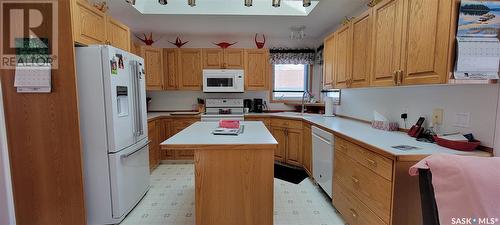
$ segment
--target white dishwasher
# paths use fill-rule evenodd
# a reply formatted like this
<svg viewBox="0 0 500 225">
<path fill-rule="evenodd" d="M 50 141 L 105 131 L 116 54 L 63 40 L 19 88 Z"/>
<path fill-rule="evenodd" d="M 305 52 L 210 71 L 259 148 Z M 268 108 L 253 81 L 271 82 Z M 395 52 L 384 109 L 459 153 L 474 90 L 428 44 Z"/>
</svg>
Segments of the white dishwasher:
<svg viewBox="0 0 500 225">
<path fill-rule="evenodd" d="M 330 133 L 312 125 L 312 140 L 313 162 L 313 176 L 316 181 L 324 191 L 328 194 L 331 199 L 332 196 L 333 165 L 334 157 L 334 136 Z"/>
</svg>

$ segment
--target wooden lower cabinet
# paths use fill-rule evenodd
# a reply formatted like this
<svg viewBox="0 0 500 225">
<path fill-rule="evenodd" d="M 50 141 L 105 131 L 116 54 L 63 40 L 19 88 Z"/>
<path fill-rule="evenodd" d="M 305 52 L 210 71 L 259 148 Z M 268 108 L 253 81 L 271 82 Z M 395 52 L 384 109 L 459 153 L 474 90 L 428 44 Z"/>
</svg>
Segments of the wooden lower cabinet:
<svg viewBox="0 0 500 225">
<path fill-rule="evenodd" d="M 166 155 L 168 160 L 194 160 L 194 149 L 190 150 L 169 150 L 167 149 L 164 154 Z M 200 120 L 197 118 L 174 118 L 171 123 L 172 129 L 171 127 L 172 131 L 171 136 L 172 136 L 178 133 L 192 124 Z"/>
<path fill-rule="evenodd" d="M 148 124 L 148 137 L 150 142 L 149 145 L 149 161 L 150 169 L 151 171 L 155 169 L 159 164 L 160 160 L 160 150 L 159 146 L 160 142 L 159 140 L 160 130 L 160 125 L 159 121 L 155 120 L 153 121 L 149 121 Z"/>
<path fill-rule="evenodd" d="M 303 123 L 303 142 L 302 147 L 303 145 L 302 154 L 302 163 L 303 167 L 310 176 L 312 176 L 312 136 L 311 125 L 307 123 Z"/>
<path fill-rule="evenodd" d="M 418 178 L 409 176 L 408 172 L 409 168 L 417 162 L 389 155 L 345 137 L 340 137 L 336 135 L 335 140 L 334 165 L 333 186 L 333 204 L 342 215 L 346 223 L 353 225 L 363 225 L 367 224 L 384 225 L 423 225 L 422 219 Z"/>
<path fill-rule="evenodd" d="M 278 161 L 297 166 L 302 166 L 302 138 L 303 133 L 302 128 L 302 121 L 283 119 L 271 119 L 272 134 L 278 142 L 278 146 L 275 152 L 275 160 Z"/>
</svg>

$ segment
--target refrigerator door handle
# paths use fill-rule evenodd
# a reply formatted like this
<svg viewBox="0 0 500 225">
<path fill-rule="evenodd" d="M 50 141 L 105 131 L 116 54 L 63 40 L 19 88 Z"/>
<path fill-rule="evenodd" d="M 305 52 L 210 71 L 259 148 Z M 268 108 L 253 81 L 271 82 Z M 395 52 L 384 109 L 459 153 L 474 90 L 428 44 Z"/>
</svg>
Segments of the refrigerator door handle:
<svg viewBox="0 0 500 225">
<path fill-rule="evenodd" d="M 138 136 L 143 135 L 144 133 L 142 117 L 143 118 L 142 112 L 141 95 L 141 72 L 139 68 L 139 62 L 136 61 L 135 64 L 135 80 L 136 88 L 135 93 L 137 101 L 137 117 L 139 124 L 139 132 Z"/>
<path fill-rule="evenodd" d="M 137 77 L 138 70 L 136 61 L 133 61 L 132 64 L 132 83 L 134 91 L 133 97 L 134 105 L 135 105 L 134 110 L 135 110 L 134 117 L 134 123 L 135 127 L 134 130 L 134 134 L 136 137 L 140 135 L 140 129 L 138 113 L 138 107 L 139 103 L 137 97 L 137 92 L 138 87 L 137 82 L 136 76 Z"/>
<path fill-rule="evenodd" d="M 130 153 L 122 155 L 119 157 L 122 159 L 128 158 L 128 157 L 133 155 L 141 150 L 145 147 L 149 145 L 151 141 L 149 139 L 144 145 L 140 147 L 136 150 Z"/>
</svg>

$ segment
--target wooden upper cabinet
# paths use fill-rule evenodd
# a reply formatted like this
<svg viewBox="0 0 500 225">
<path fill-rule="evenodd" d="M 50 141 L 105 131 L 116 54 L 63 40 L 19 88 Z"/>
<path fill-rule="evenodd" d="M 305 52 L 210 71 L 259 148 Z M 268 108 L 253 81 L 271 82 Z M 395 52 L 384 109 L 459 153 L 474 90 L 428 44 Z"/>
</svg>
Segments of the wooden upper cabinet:
<svg viewBox="0 0 500 225">
<path fill-rule="evenodd" d="M 372 36 L 372 57 L 371 86 L 392 86 L 397 85 L 396 78 L 396 73 L 400 66 L 402 25 L 403 5 L 403 0 L 384 0 L 372 8 L 373 29 Z"/>
<path fill-rule="evenodd" d="M 243 69 L 244 67 L 245 62 L 244 57 L 244 50 L 242 49 L 225 49 L 224 52 L 224 57 L 223 68 L 232 69 Z"/>
<path fill-rule="evenodd" d="M 267 90 L 268 88 L 269 77 L 268 76 L 270 68 L 269 57 L 269 53 L 267 49 L 246 49 L 245 52 L 245 90 Z"/>
<path fill-rule="evenodd" d="M 146 86 L 147 90 L 162 90 L 163 82 L 162 54 L 162 49 L 150 47 L 151 46 L 142 46 L 142 52 L 141 54 L 144 59 L 146 76 Z"/>
<path fill-rule="evenodd" d="M 203 49 L 203 69 L 242 69 L 244 66 L 244 49 Z"/>
<path fill-rule="evenodd" d="M 332 89 L 333 87 L 334 73 L 334 64 L 335 42 L 335 36 L 336 35 L 332 34 L 331 35 L 326 38 L 325 38 L 324 42 L 323 57 L 323 89 Z"/>
<path fill-rule="evenodd" d="M 371 32 L 372 28 L 371 19 L 371 10 L 368 11 L 359 16 L 352 21 L 350 29 L 351 31 L 351 58 L 350 62 L 351 76 L 350 87 L 364 87 L 369 86 L 371 60 Z"/>
<path fill-rule="evenodd" d="M 224 58 L 223 53 L 224 55 L 223 49 L 215 49 L 211 48 L 213 49 L 204 49 L 202 50 L 203 58 L 202 56 L 203 62 L 203 68 L 206 69 L 218 69 L 222 68 Z"/>
<path fill-rule="evenodd" d="M 164 81 L 163 88 L 165 90 L 177 90 L 178 88 L 178 60 L 179 50 L 177 49 L 163 49 L 163 83 Z"/>
<path fill-rule="evenodd" d="M 399 0 L 404 2 L 403 22 L 402 55 L 402 59 L 400 83 L 404 85 L 423 84 L 430 84 L 443 83 L 447 82 L 448 74 L 448 55 L 452 18 L 451 19 L 454 1 L 446 0 Z"/>
<path fill-rule="evenodd" d="M 179 89 L 188 90 L 202 90 L 202 49 L 180 49 L 178 56 L 178 74 L 177 79 L 179 79 Z"/>
<path fill-rule="evenodd" d="M 334 66 L 335 74 L 334 78 L 335 88 L 345 88 L 349 86 L 350 74 L 350 49 L 351 51 L 350 42 L 350 34 L 349 25 L 346 25 L 338 30 L 335 34 L 335 41 L 336 45 L 334 53 L 335 57 L 334 60 Z"/>
<path fill-rule="evenodd" d="M 131 51 L 131 48 L 130 43 L 131 45 L 130 36 L 130 28 L 120 22 L 110 17 L 107 17 L 107 28 L 106 26 L 107 34 L 107 41 L 110 43 L 107 43 L 111 45 L 126 51 Z"/>
<path fill-rule="evenodd" d="M 106 14 L 105 14 L 89 4 L 86 0 L 73 0 L 72 9 L 73 24 L 73 28 L 74 38 L 75 42 L 85 45 L 96 44 L 105 44 L 107 36 L 106 31 Z"/>
<path fill-rule="evenodd" d="M 140 44 L 133 41 L 131 41 L 130 46 L 130 52 L 136 55 L 141 56 L 142 52 L 140 51 L 142 51 L 141 46 Z"/>
</svg>

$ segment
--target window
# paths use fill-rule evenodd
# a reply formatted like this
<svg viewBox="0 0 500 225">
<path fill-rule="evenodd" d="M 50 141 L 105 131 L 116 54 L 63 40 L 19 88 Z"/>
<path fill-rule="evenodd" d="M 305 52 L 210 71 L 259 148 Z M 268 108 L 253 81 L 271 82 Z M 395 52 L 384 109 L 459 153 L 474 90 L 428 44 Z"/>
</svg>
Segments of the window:
<svg viewBox="0 0 500 225">
<path fill-rule="evenodd" d="M 273 100 L 287 101 L 285 100 L 294 101 L 299 101 L 302 99 L 303 91 L 308 90 L 309 72 L 309 65 L 305 64 L 274 64 Z"/>
</svg>

